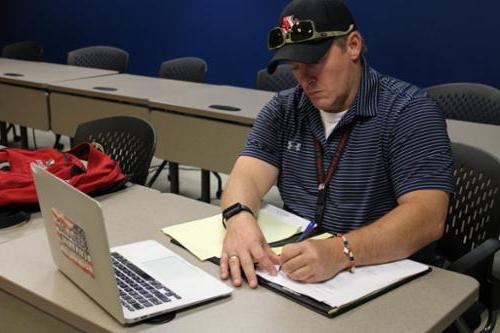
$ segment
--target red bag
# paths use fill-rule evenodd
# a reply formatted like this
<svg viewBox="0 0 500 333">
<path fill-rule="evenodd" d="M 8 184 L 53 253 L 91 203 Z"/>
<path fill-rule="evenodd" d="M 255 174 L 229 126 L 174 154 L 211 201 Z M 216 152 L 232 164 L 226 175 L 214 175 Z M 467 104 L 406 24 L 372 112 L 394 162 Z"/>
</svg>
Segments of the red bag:
<svg viewBox="0 0 500 333">
<path fill-rule="evenodd" d="M 45 167 L 48 171 L 65 180 L 70 184 L 86 193 L 107 193 L 122 187 L 129 178 L 122 173 L 118 163 L 89 143 L 83 143 L 66 152 L 62 152 L 51 148 L 39 149 L 35 151 L 13 148 L 0 149 L 0 165 L 8 162 L 8 166 L 0 169 L 0 207 L 13 205 L 38 203 L 36 192 L 30 167 L 30 163 L 36 163 Z M 87 161 L 86 165 L 81 161 Z"/>
</svg>

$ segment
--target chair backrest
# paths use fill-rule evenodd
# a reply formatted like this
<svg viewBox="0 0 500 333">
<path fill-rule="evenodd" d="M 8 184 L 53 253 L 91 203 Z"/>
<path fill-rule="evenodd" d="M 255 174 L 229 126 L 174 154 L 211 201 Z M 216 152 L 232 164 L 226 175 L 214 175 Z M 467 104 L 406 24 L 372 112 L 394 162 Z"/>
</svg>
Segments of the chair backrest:
<svg viewBox="0 0 500 333">
<path fill-rule="evenodd" d="M 437 246 L 438 253 L 442 255 L 449 261 L 454 261 L 479 245 L 487 239 L 491 238 L 498 239 L 500 234 L 500 161 L 488 153 L 477 148 L 459 143 L 452 143 L 455 160 L 455 168 L 454 172 L 455 182 L 455 195 L 451 198 L 447 222 L 444 236 L 438 241 Z"/>
<path fill-rule="evenodd" d="M 261 90 L 272 91 L 276 92 L 294 87 L 298 84 L 290 69 L 288 65 L 284 64 L 279 64 L 273 74 L 269 74 L 266 69 L 262 69 L 257 72 L 256 84 L 256 88 Z"/>
<path fill-rule="evenodd" d="M 139 118 L 126 116 L 115 116 L 91 121 L 80 124 L 77 129 L 74 139 L 74 145 L 84 142 L 95 142 L 101 145 L 109 156 L 115 160 L 118 161 L 123 172 L 129 175 L 131 182 L 144 185 L 148 176 L 150 164 L 155 150 L 156 140 L 156 136 L 153 128 L 148 122 Z"/>
<path fill-rule="evenodd" d="M 2 50 L 1 56 L 5 58 L 32 61 L 41 61 L 42 54 L 43 50 L 42 46 L 38 42 L 32 41 L 23 41 L 4 46 Z"/>
<path fill-rule="evenodd" d="M 500 90 L 496 88 L 486 85 L 474 83 L 448 83 L 429 87 L 425 89 L 429 94 L 439 105 L 445 114 L 447 118 L 458 120 L 499 125 L 500 125 Z"/>
<path fill-rule="evenodd" d="M 195 57 L 182 57 L 163 62 L 160 67 L 159 73 L 159 77 L 162 78 L 186 81 L 197 82 L 203 82 L 205 79 L 207 71 L 207 63 L 203 59 Z"/>
<path fill-rule="evenodd" d="M 71 51 L 68 53 L 67 64 L 77 66 L 94 68 L 117 71 L 121 73 L 127 72 L 128 66 L 129 54 L 125 51 L 118 48 L 106 46 L 92 46 Z"/>
</svg>

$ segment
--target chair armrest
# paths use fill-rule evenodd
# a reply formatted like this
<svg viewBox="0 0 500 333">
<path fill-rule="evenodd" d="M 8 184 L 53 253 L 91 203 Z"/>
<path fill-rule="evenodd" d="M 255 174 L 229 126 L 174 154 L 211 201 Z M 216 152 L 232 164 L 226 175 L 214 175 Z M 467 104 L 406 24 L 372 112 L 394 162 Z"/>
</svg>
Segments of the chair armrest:
<svg viewBox="0 0 500 333">
<path fill-rule="evenodd" d="M 464 274 L 466 274 L 472 271 L 477 267 L 482 264 L 484 264 L 485 260 L 489 260 L 500 248 L 500 240 L 491 238 L 485 241 L 480 245 L 451 264 L 448 268 L 449 270 Z"/>
</svg>

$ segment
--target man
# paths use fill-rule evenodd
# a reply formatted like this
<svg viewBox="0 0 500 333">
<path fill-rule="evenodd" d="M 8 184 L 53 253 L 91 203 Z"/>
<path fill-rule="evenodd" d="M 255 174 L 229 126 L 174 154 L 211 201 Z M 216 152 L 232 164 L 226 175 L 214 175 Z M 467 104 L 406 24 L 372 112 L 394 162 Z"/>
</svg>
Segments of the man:
<svg viewBox="0 0 500 333">
<path fill-rule="evenodd" d="M 257 287 L 254 263 L 276 275 L 275 264 L 292 279 L 303 282 L 317 282 L 327 280 L 343 270 L 365 265 L 389 262 L 407 257 L 442 235 L 446 217 L 449 193 L 453 191 L 452 173 L 453 159 L 442 113 L 428 96 L 414 86 L 381 74 L 370 68 L 362 55 L 363 41 L 348 8 L 340 0 L 294 0 L 283 11 L 279 27 L 269 33 L 269 48 L 277 51 L 267 69 L 272 72 L 280 61 L 287 61 L 299 84 L 296 88 L 280 92 L 261 110 L 246 144 L 232 171 L 221 201 L 226 231 L 221 258 L 221 279 L 231 278 L 234 286 L 240 286 L 245 276 L 251 288 Z M 319 229 L 338 235 L 325 240 L 308 240 L 286 245 L 280 256 L 275 255 L 266 243 L 255 218 L 261 199 L 276 182 L 286 209 L 316 223 Z"/>
</svg>

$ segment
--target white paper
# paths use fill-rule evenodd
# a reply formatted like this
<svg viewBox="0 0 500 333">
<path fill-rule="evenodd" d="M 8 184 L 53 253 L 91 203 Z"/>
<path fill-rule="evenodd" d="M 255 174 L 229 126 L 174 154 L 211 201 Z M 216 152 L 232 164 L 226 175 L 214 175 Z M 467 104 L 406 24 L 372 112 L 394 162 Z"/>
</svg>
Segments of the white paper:
<svg viewBox="0 0 500 333">
<path fill-rule="evenodd" d="M 257 270 L 257 274 L 267 280 L 299 294 L 305 295 L 334 307 L 339 307 L 350 303 L 365 296 L 389 286 L 405 278 L 427 270 L 428 266 L 422 264 L 411 260 L 403 260 L 379 265 L 366 266 L 357 268 L 353 273 L 346 271 L 340 273 L 330 280 L 320 283 L 299 283 L 288 278 L 284 272 L 280 272 L 274 277 L 261 270 Z"/>
</svg>

